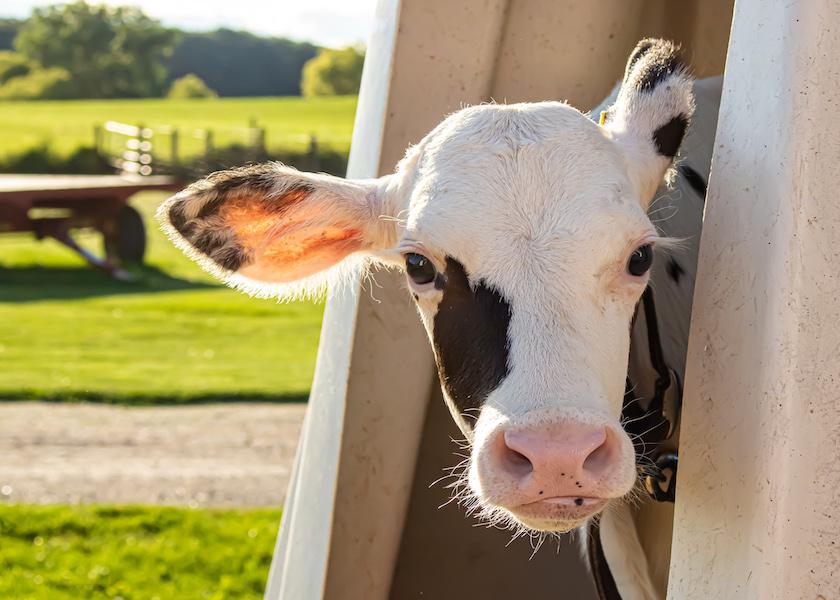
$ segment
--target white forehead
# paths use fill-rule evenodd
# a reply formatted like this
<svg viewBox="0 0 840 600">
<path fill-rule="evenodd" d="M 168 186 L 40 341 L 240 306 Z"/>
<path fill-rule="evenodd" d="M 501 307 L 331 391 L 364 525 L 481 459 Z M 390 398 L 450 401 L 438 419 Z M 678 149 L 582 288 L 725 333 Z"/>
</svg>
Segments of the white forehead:
<svg viewBox="0 0 840 600">
<path fill-rule="evenodd" d="M 508 105 L 484 105 L 465 109 L 447 118 L 417 146 L 410 150 L 400 169 L 410 197 L 403 242 L 428 244 L 432 252 L 446 254 L 462 260 L 470 273 L 502 284 L 504 272 L 568 272 L 571 256 L 600 255 L 607 260 L 611 251 L 619 253 L 635 238 L 652 230 L 628 177 L 624 159 L 607 132 L 571 106 L 555 102 Z M 581 263 L 592 270 L 599 267 L 598 259 Z"/>
</svg>

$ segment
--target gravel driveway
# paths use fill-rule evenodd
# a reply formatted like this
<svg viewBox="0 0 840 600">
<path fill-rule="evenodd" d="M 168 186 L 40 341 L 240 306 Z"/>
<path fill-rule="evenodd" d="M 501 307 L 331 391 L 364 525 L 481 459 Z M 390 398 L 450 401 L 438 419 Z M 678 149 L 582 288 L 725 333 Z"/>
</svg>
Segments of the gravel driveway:
<svg viewBox="0 0 840 600">
<path fill-rule="evenodd" d="M 201 506 L 280 506 L 284 498 L 305 409 L 305 404 L 219 404 L 178 407 L 149 407 L 131 408 L 89 404 L 56 404 L 32 402 L 0 402 L 0 502 L 51 503 L 144 503 Z"/>
</svg>

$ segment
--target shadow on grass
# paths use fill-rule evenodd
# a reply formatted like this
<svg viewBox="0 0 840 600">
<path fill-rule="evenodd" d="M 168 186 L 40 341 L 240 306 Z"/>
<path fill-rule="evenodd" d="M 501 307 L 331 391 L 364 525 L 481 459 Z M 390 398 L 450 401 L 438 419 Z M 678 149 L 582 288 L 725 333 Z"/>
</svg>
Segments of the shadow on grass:
<svg viewBox="0 0 840 600">
<path fill-rule="evenodd" d="M 53 268 L 40 266 L 13 268 L 7 268 L 0 265 L 0 302 L 25 302 L 66 299 L 80 299 L 100 296 L 147 293 L 216 288 L 221 286 L 208 283 L 191 281 L 173 277 L 155 267 L 146 265 L 129 269 L 137 280 L 130 282 L 119 281 L 89 267 L 57 267 Z"/>
<path fill-rule="evenodd" d="M 270 403 L 274 404 L 287 403 L 304 403 L 308 401 L 309 392 L 297 392 L 272 394 L 260 392 L 222 391 L 204 392 L 175 395 L 126 394 L 89 391 L 52 391 L 31 389 L 16 391 L 0 391 L 0 402 L 17 401 L 39 401 L 55 403 L 93 403 L 128 406 L 179 406 L 218 403 Z"/>
</svg>

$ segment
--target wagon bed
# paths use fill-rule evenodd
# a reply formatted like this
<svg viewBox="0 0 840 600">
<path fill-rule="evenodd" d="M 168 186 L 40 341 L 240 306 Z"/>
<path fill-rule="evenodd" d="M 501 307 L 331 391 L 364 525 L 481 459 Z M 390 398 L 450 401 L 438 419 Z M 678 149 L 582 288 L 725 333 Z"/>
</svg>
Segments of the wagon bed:
<svg viewBox="0 0 840 600">
<path fill-rule="evenodd" d="M 161 176 L 97 175 L 0 175 L 0 233 L 15 232 L 31 232 L 39 239 L 51 237 L 79 254 L 91 265 L 117 278 L 128 278 L 128 274 L 120 268 L 122 262 L 141 262 L 145 251 L 145 228 L 140 214 L 128 204 L 128 199 L 139 191 L 157 190 L 176 191 L 183 186 L 174 178 Z M 98 256 L 78 245 L 71 235 L 71 230 L 85 227 L 93 228 L 103 235 L 104 256 Z"/>
</svg>

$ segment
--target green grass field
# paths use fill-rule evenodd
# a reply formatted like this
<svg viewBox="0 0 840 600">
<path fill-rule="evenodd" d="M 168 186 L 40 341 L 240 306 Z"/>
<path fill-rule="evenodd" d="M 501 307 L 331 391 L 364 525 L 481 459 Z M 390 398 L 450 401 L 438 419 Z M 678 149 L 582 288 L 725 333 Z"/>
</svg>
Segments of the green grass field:
<svg viewBox="0 0 840 600">
<path fill-rule="evenodd" d="M 164 194 L 139 194 L 132 202 L 145 216 L 149 241 L 146 264 L 132 270 L 139 280 L 133 283 L 117 282 L 91 269 L 79 258 L 53 240 L 37 241 L 29 234 L 0 235 L 0 400 L 31 399 L 139 404 L 250 400 L 263 401 L 305 401 L 313 373 L 323 305 L 253 299 L 217 284 L 168 242 L 151 216 Z M 281 510 L 208 510 L 144 506 L 37 506 L 0 504 L 0 598 L 46 600 L 117 598 L 128 600 L 246 599 L 262 597 Z M 345 151 L 349 144 L 356 98 L 307 99 L 269 98 L 196 101 L 161 100 L 0 103 L 0 157 L 43 145 L 62 155 L 92 143 L 92 125 L 107 120 L 173 125 L 184 128 L 242 128 L 252 117 L 268 129 L 268 148 L 303 146 L 312 132 L 324 143 Z M 85 247 L 98 250 L 99 237 L 83 233 L 78 238 Z"/>
<path fill-rule="evenodd" d="M 0 505 L 0 598 L 36 600 L 91 600 L 103 598 L 121 598 L 125 600 L 217 600 L 261 598 L 264 588 L 280 518 L 280 509 L 214 510 L 140 506 L 52 506 Z"/>
<path fill-rule="evenodd" d="M 52 240 L 35 241 L 31 235 L 0 235 L 0 399 L 87 400 L 129 404 L 242 400 L 297 401 L 306 399 L 312 378 L 323 306 L 309 303 L 279 304 L 271 300 L 257 300 L 219 285 L 173 247 L 158 228 L 151 214 L 165 195 L 149 193 L 135 197 L 134 204 L 145 215 L 149 241 L 146 267 L 136 272 L 140 279 L 137 283 L 118 283 L 87 267 L 80 258 Z M 99 239 L 82 235 L 83 244 L 97 248 Z"/>
<path fill-rule="evenodd" d="M 269 148 L 300 149 L 308 144 L 310 134 L 315 134 L 321 144 L 346 152 L 349 148 L 356 105 L 356 96 L 350 97 L 305 98 L 297 97 L 269 98 L 235 98 L 176 100 L 163 99 L 20 102 L 0 102 L 0 161 L 5 156 L 43 145 L 60 155 L 67 155 L 81 146 L 93 146 L 95 125 L 111 120 L 148 126 L 171 125 L 182 129 L 182 147 L 189 154 L 191 144 L 199 144 L 187 135 L 187 130 L 216 129 L 216 144 L 221 146 L 234 141 L 242 141 L 240 135 L 230 128 L 246 128 L 251 118 L 267 129 L 267 144 Z"/>
</svg>

